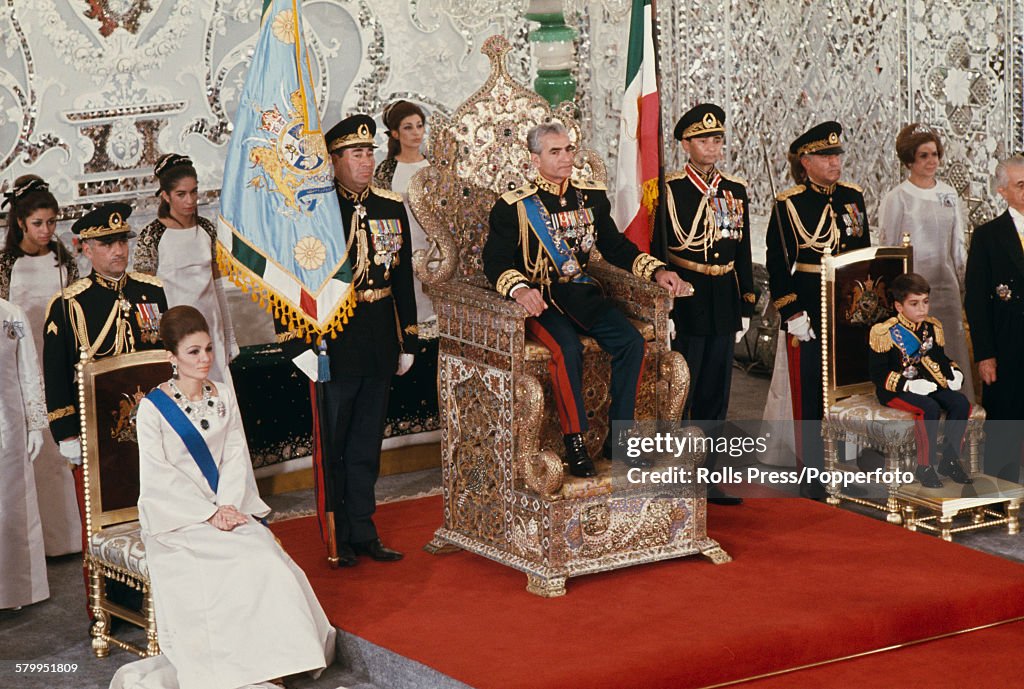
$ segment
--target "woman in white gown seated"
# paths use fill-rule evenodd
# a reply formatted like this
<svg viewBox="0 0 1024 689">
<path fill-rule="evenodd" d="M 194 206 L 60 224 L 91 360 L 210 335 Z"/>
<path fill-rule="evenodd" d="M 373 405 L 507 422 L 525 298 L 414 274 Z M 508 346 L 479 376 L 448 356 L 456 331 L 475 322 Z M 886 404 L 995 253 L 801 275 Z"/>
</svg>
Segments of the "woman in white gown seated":
<svg viewBox="0 0 1024 689">
<path fill-rule="evenodd" d="M 281 684 L 281 678 L 303 672 L 319 673 L 333 658 L 334 633 L 305 576 L 259 519 L 271 510 L 259 497 L 237 403 L 231 387 L 206 379 L 214 356 L 206 319 L 194 307 L 180 306 L 169 309 L 161 320 L 160 335 L 175 370 L 172 379 L 152 390 L 138 407 L 137 429 L 140 452 L 140 522 L 149 571 L 162 655 L 121 667 L 111 685 L 112 689 L 151 688 L 232 689 L 271 682 Z"/>
</svg>

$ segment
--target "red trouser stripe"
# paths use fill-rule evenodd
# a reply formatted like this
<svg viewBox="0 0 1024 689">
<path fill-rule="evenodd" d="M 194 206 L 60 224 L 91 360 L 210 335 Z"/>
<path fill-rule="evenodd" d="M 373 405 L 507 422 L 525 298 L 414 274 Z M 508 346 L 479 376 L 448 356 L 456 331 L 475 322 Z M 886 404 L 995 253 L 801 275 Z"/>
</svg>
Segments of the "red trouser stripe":
<svg viewBox="0 0 1024 689">
<path fill-rule="evenodd" d="M 554 396 L 563 434 L 570 434 L 582 432 L 579 421 L 579 417 L 574 395 L 565 366 L 563 353 L 554 337 L 534 318 L 528 318 L 526 322 L 527 332 L 549 349 L 551 353 L 549 368 Z"/>
<path fill-rule="evenodd" d="M 888 401 L 887 406 L 900 410 L 910 412 L 915 417 L 914 426 L 917 449 L 918 466 L 929 466 L 930 445 L 924 419 L 924 410 L 898 397 Z"/>
<path fill-rule="evenodd" d="M 802 416 L 802 392 L 800 372 L 800 341 L 794 336 L 786 334 L 786 348 L 791 401 L 794 423 L 794 444 L 798 469 L 803 469 L 802 438 L 802 430 L 801 426 Z"/>
</svg>

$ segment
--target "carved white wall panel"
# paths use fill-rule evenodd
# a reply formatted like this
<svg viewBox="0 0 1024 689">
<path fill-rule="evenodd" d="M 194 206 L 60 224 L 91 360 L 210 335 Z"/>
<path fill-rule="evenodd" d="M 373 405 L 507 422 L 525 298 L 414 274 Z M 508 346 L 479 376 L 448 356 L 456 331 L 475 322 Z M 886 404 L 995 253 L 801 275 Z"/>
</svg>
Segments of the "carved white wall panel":
<svg viewBox="0 0 1024 689">
<path fill-rule="evenodd" d="M 814 121 L 835 117 L 847 127 L 847 178 L 865 186 L 871 208 L 901 175 L 891 144 L 900 125 L 918 118 L 940 129 L 948 142 L 945 175 L 967 201 L 975 224 L 1001 207 L 987 186 L 996 159 L 1024 146 L 1022 55 L 1024 51 L 1024 8 L 1014 0 L 868 0 L 861 2 L 786 0 L 664 0 L 657 3 L 667 168 L 683 162 L 670 130 L 681 112 L 699 100 L 714 100 L 726 107 L 730 126 L 726 166 L 750 179 L 755 210 L 765 210 L 770 194 L 759 142 L 763 135 L 779 187 L 788 186 L 783 152 L 791 139 Z M 254 45 L 262 0 L 0 0 L 0 181 L 31 171 L 49 180 L 61 201 L 71 207 L 107 198 L 150 196 L 152 163 L 159 154 L 172 149 L 190 154 L 197 163 L 203 188 L 216 192 L 221 182 L 223 153 Z M 385 104 L 401 96 L 446 114 L 474 91 L 487 75 L 487 61 L 478 48 L 490 33 L 504 33 L 513 44 L 511 75 L 529 83 L 533 70 L 527 34 L 533 25 L 522 17 L 528 0 L 304 0 L 303 7 L 321 109 L 326 126 L 354 110 L 379 114 Z M 562 0 L 568 23 L 577 29 L 579 103 L 587 144 L 603 154 L 614 171 L 629 25 L 630 0 Z"/>
</svg>

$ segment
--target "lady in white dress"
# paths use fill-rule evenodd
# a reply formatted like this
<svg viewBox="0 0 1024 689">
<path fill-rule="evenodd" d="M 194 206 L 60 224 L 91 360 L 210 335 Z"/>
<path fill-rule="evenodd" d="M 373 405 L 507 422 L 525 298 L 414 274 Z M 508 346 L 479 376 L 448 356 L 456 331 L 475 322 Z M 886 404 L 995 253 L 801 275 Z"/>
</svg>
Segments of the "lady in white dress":
<svg viewBox="0 0 1024 689">
<path fill-rule="evenodd" d="M 0 255 L 0 299 L 7 299 L 22 308 L 26 315 L 25 332 L 33 341 L 41 371 L 43 331 L 47 306 L 57 292 L 78 279 L 79 273 L 72 255 L 55 235 L 59 205 L 45 182 L 36 175 L 24 175 L 15 180 L 14 186 L 6 195 L 4 205 L 10 204 L 6 241 Z M 42 534 L 46 556 L 57 556 L 82 551 L 81 523 L 72 475 L 53 438 L 46 432 L 40 454 L 33 463 L 35 483 L 42 523 Z"/>
<path fill-rule="evenodd" d="M 0 577 L 0 609 L 17 608 L 49 598 L 42 532 L 32 463 L 41 449 L 47 421 L 38 360 L 24 311 L 10 302 L 0 299 L 0 383 L 4 392 L 0 397 L 0 563 L 2 570 Z"/>
<path fill-rule="evenodd" d="M 208 321 L 216 355 L 213 367 L 213 378 L 232 384 L 228 364 L 239 352 L 225 295 L 223 282 L 216 265 L 216 229 L 213 223 L 198 215 L 198 176 L 191 160 L 185 156 L 171 153 L 161 157 L 153 170 L 160 184 L 158 217 L 140 231 L 133 255 L 133 264 L 136 271 L 154 275 L 161 278 L 169 307 L 186 304 L 195 306 Z"/>
<path fill-rule="evenodd" d="M 389 404 L 387 437 L 384 442 L 384 449 L 392 449 L 400 446 L 436 442 L 440 437 L 436 387 L 438 348 L 437 320 L 431 301 L 418 277 L 413 283 L 417 310 L 419 346 L 414 365 L 406 375 L 393 381 Z M 425 134 L 425 113 L 421 107 L 409 101 L 399 100 L 390 104 L 383 112 L 383 121 L 388 131 L 388 155 L 377 167 L 374 174 L 374 185 L 399 193 L 403 196 L 409 220 L 411 244 L 414 255 L 419 251 L 430 256 L 432 247 L 410 206 L 408 190 L 412 177 L 420 170 L 431 165 L 422 150 Z"/>
<path fill-rule="evenodd" d="M 924 124 L 913 123 L 901 129 L 896 140 L 896 154 L 909 173 L 906 180 L 888 192 L 882 201 L 879 212 L 880 244 L 899 247 L 904 233 L 909 233 L 914 253 L 914 271 L 924 276 L 931 286 L 930 301 L 931 314 L 943 324 L 946 353 L 961 365 L 965 376 L 962 391 L 973 403 L 974 391 L 969 353 L 963 321 L 962 291 L 966 252 L 963 208 L 955 189 L 935 178 L 945 150 L 936 131 Z"/>
<path fill-rule="evenodd" d="M 159 332 L 175 371 L 172 378 L 149 393 L 139 406 L 136 419 L 140 456 L 139 519 L 150 577 L 162 655 L 121 668 L 111 687 L 123 688 L 235 689 L 304 672 L 318 673 L 333 659 L 334 633 L 305 576 L 258 519 L 270 511 L 258 494 L 236 399 L 230 387 L 206 378 L 216 356 L 204 317 L 192 306 L 170 308 L 162 318 Z"/>
</svg>

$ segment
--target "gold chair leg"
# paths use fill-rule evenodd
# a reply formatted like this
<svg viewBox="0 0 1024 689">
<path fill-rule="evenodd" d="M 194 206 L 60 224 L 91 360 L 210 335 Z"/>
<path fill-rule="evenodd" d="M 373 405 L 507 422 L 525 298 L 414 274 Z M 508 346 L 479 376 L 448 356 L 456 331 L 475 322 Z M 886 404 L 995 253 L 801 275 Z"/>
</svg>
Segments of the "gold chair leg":
<svg viewBox="0 0 1024 689">
<path fill-rule="evenodd" d="M 825 467 L 827 471 L 831 473 L 837 471 L 838 459 L 837 441 L 828 432 L 824 439 Z M 839 490 L 838 485 L 831 481 L 826 484 L 827 497 L 826 501 L 828 505 L 837 506 L 841 503 L 838 494 Z"/>
<path fill-rule="evenodd" d="M 147 645 L 145 655 L 147 657 L 155 656 L 161 653 L 159 645 L 155 613 L 155 608 L 153 604 L 151 590 L 147 589 L 145 593 L 144 602 L 146 612 L 147 628 L 146 626 Z"/>
<path fill-rule="evenodd" d="M 908 530 L 917 532 L 916 513 L 916 507 L 912 505 L 908 505 L 903 508 L 903 514 L 904 526 Z"/>
<path fill-rule="evenodd" d="M 1019 514 L 1021 503 L 1019 500 L 1011 500 L 1007 505 L 1007 533 L 1010 535 L 1015 535 L 1019 533 L 1020 529 L 1019 518 Z"/>
<path fill-rule="evenodd" d="M 886 506 L 887 508 L 887 515 L 886 519 L 888 523 L 899 525 L 904 522 L 901 513 L 901 506 L 899 501 L 895 495 L 898 489 L 895 484 L 888 485 L 888 494 Z"/>
<path fill-rule="evenodd" d="M 90 628 L 90 633 L 92 637 L 91 645 L 96 658 L 104 658 L 109 655 L 110 647 L 106 637 L 110 629 L 110 615 L 103 608 L 102 604 L 105 597 L 105 585 L 100 567 L 93 563 L 88 569 L 89 573 L 89 595 L 90 607 L 93 618 L 93 623 Z"/>
<path fill-rule="evenodd" d="M 564 576 L 544 577 L 536 574 L 528 573 L 528 578 L 527 591 L 535 595 L 548 598 L 564 596 L 566 592 L 565 587 L 566 578 Z"/>
<path fill-rule="evenodd" d="M 939 523 L 941 527 L 941 538 L 946 541 L 952 541 L 952 532 L 951 532 L 953 521 L 957 514 L 952 515 L 944 515 L 939 518 Z"/>
</svg>

